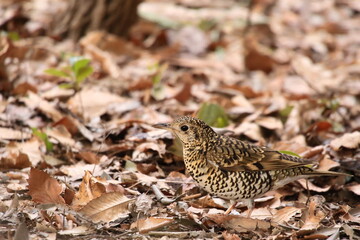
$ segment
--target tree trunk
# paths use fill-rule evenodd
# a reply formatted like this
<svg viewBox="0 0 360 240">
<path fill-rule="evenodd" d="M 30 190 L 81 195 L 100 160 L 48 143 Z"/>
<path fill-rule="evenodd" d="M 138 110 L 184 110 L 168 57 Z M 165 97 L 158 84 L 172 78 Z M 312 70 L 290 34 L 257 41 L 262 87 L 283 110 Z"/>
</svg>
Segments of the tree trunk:
<svg viewBox="0 0 360 240">
<path fill-rule="evenodd" d="M 68 37 L 77 40 L 86 34 L 87 32 L 95 30 L 103 30 L 119 36 L 125 36 L 130 28 L 137 20 L 137 7 L 142 0 L 70 0 L 68 9 L 67 9 L 55 19 L 52 29 L 51 34 L 57 37 L 63 38 Z"/>
</svg>

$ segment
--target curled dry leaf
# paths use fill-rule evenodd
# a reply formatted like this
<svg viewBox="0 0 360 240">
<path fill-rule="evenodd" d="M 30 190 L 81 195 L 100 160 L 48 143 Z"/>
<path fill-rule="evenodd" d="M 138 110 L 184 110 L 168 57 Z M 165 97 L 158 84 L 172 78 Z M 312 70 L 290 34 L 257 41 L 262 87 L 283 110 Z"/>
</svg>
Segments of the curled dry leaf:
<svg viewBox="0 0 360 240">
<path fill-rule="evenodd" d="M 62 193 L 63 189 L 56 179 L 53 178 L 48 174 L 40 170 L 33 168 L 31 168 L 29 177 L 28 181 L 29 185 L 28 187 L 29 191 L 28 193 L 32 198 L 32 200 L 38 203 L 46 203 L 61 204 L 65 204 L 65 200 L 59 195 Z"/>
<path fill-rule="evenodd" d="M 75 193 L 74 199 L 72 204 L 74 209 L 78 209 L 83 206 L 85 205 L 92 200 L 99 197 L 106 192 L 106 188 L 104 184 L 107 183 L 104 181 L 106 180 L 99 177 L 93 177 L 90 171 L 85 171 L 85 174 L 79 187 L 79 191 Z"/>
<path fill-rule="evenodd" d="M 316 207 L 317 203 L 316 201 L 310 201 L 309 206 L 307 213 L 307 216 L 305 220 L 304 224 L 301 228 L 299 232 L 299 234 L 305 233 L 307 232 L 311 232 L 317 229 L 320 225 L 320 221 L 325 217 L 325 213 L 320 210 L 316 211 Z"/>
<path fill-rule="evenodd" d="M 115 192 L 107 193 L 103 194 L 99 197 L 91 201 L 80 210 L 79 212 L 90 219 L 94 222 L 101 222 L 99 221 L 108 222 L 113 221 L 119 218 L 126 218 L 130 213 L 128 205 L 132 199 L 127 198 L 123 193 Z"/>
<path fill-rule="evenodd" d="M 140 233 L 147 233 L 147 232 L 155 230 L 168 225 L 174 222 L 174 220 L 173 218 L 163 217 L 151 217 L 144 219 L 140 219 L 135 222 L 131 224 L 131 229 L 137 228 L 138 229 Z"/>
<path fill-rule="evenodd" d="M 340 137 L 335 139 L 330 142 L 330 146 L 336 151 L 337 151 L 342 147 L 352 149 L 359 147 L 360 143 L 360 132 L 358 131 L 356 131 L 352 133 L 347 133 Z"/>
</svg>

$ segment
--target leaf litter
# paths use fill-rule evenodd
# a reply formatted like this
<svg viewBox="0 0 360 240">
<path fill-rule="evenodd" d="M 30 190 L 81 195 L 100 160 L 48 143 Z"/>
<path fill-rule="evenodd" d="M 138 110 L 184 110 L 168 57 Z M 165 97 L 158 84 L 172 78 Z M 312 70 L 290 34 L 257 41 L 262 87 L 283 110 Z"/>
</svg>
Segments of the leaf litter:
<svg viewBox="0 0 360 240">
<path fill-rule="evenodd" d="M 0 236 L 6 239 L 63 239 L 80 235 L 86 239 L 123 238 L 278 239 L 357 239 L 360 232 L 360 170 L 359 103 L 360 88 L 357 47 L 359 31 L 357 27 L 359 6 L 353 1 L 325 1 L 321 4 L 313 2 L 306 6 L 290 1 L 254 1 L 250 15 L 246 16 L 250 7 L 230 1 L 222 4 L 198 1 L 195 9 L 189 1 L 172 1 L 168 3 L 145 1 L 139 8 L 140 20 L 126 39 L 101 31 L 90 32 L 76 43 L 58 41 L 28 29 L 31 24 L 47 29 L 52 14 L 40 14 L 51 7 L 46 3 L 53 2 L 54 9 L 64 7 L 56 1 L 30 1 L 14 11 L 15 1 L 0 3 L 0 91 L 0 223 L 9 230 L 0 229 Z M 241 203 L 228 215 L 223 215 L 230 202 L 205 194 L 186 172 L 182 159 L 181 146 L 169 133 L 153 128 L 152 124 L 170 121 L 181 115 L 193 115 L 205 120 L 220 133 L 302 156 L 310 160 L 322 170 L 344 171 L 354 176 L 333 178 L 323 177 L 293 182 L 256 200 L 255 209 L 251 218 L 247 218 Z M 11 28 L 20 16 L 29 23 L 17 25 L 21 31 L 15 35 Z"/>
</svg>

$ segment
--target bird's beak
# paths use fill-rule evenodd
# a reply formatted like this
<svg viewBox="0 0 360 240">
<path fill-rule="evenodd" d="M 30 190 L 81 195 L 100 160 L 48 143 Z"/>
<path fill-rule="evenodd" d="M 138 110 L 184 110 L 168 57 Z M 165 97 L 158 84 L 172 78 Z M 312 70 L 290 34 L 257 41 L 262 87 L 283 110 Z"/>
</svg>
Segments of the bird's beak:
<svg viewBox="0 0 360 240">
<path fill-rule="evenodd" d="M 160 123 L 152 125 L 154 128 L 158 128 L 168 130 L 173 130 L 173 129 L 170 125 L 169 123 Z"/>
</svg>

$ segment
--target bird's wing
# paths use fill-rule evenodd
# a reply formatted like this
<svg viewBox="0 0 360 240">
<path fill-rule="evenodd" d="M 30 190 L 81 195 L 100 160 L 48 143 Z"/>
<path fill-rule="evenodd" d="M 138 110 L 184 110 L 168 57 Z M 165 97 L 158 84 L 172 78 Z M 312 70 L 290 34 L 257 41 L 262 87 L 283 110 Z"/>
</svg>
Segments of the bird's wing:
<svg viewBox="0 0 360 240">
<path fill-rule="evenodd" d="M 298 157 L 285 154 L 263 147 L 256 146 L 236 139 L 220 136 L 221 140 L 219 139 L 223 144 L 214 145 L 214 151 L 209 151 L 206 157 L 209 163 L 217 166 L 222 169 L 229 171 L 246 171 L 269 170 L 274 170 L 290 168 L 302 166 L 311 164 L 310 162 Z"/>
</svg>

